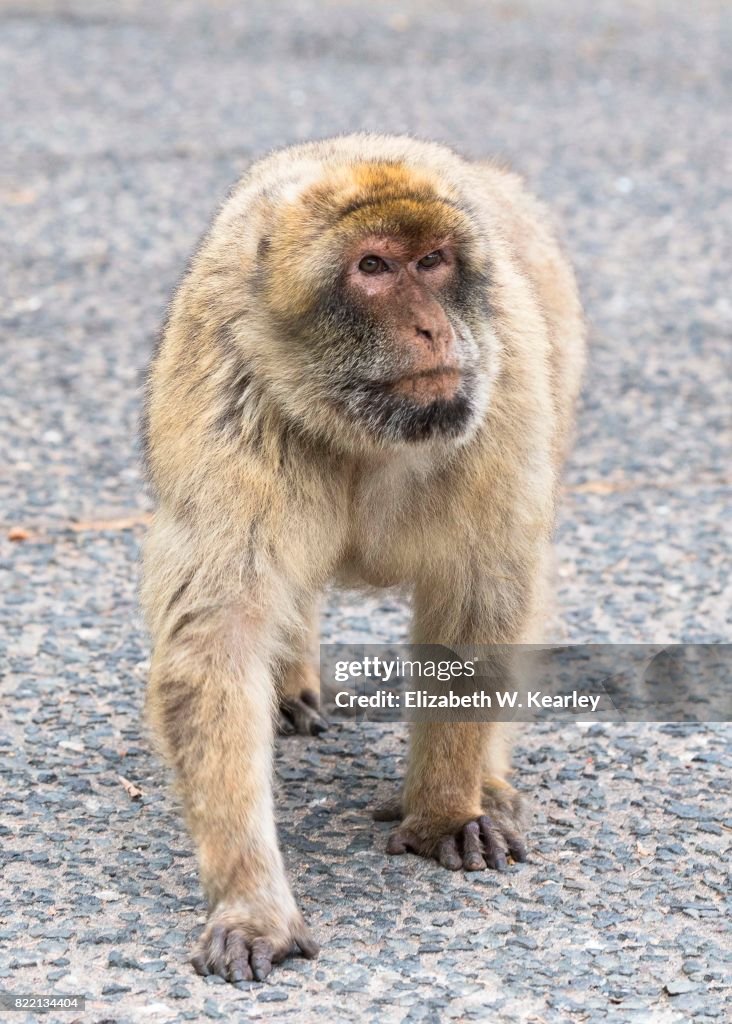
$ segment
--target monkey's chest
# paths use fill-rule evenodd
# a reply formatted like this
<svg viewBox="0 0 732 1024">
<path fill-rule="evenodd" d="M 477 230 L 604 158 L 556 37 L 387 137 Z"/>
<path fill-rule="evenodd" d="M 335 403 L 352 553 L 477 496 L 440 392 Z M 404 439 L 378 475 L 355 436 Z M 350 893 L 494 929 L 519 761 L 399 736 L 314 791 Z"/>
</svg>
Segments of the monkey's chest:
<svg viewBox="0 0 732 1024">
<path fill-rule="evenodd" d="M 414 579 L 425 554 L 425 546 L 434 542 L 434 519 L 425 515 L 425 502 L 422 498 L 423 480 L 407 467 L 391 466 L 364 479 L 354 491 L 349 518 L 347 555 L 340 574 L 351 583 L 361 582 L 372 586 L 387 587 L 407 583 Z"/>
</svg>

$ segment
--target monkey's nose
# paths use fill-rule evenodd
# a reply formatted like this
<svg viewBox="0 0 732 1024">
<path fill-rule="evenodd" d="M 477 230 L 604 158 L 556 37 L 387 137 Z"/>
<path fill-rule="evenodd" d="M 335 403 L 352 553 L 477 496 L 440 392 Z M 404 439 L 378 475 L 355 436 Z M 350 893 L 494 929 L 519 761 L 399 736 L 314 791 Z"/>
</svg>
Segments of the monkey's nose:
<svg viewBox="0 0 732 1024">
<path fill-rule="evenodd" d="M 414 337 L 413 350 L 418 362 L 426 365 L 447 363 L 451 364 L 455 362 L 455 335 L 450 326 L 438 323 L 424 326 L 424 320 L 421 324 L 417 323 L 414 328 L 415 333 Z"/>
</svg>

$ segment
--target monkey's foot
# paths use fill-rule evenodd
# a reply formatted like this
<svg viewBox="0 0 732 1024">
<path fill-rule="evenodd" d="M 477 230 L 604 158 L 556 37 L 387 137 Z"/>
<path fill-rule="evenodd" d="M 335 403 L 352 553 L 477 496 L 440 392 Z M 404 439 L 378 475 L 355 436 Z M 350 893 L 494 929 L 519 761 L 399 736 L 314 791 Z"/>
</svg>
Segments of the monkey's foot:
<svg viewBox="0 0 732 1024">
<path fill-rule="evenodd" d="M 244 903 L 230 903 L 213 912 L 201 936 L 190 962 L 200 975 L 215 974 L 234 984 L 244 981 L 263 981 L 275 965 L 294 953 L 296 945 L 306 958 L 311 959 L 317 956 L 319 947 L 299 912 L 289 925 L 278 924 L 264 925 L 256 923 L 255 916 Z"/>
<path fill-rule="evenodd" d="M 291 735 L 296 734 L 317 736 L 328 729 L 328 722 L 320 712 L 320 704 L 318 694 L 310 689 L 304 689 L 297 695 L 283 695 L 280 699 L 280 710 L 279 731 L 280 735 Z"/>
<path fill-rule="evenodd" d="M 387 845 L 387 853 L 394 855 L 409 853 L 435 859 L 447 869 L 472 871 L 490 868 L 502 871 L 508 868 L 508 856 L 514 862 L 526 862 L 527 852 L 523 835 L 525 815 L 524 803 L 519 793 L 506 783 L 498 780 L 485 784 L 483 795 L 483 813 L 457 827 L 432 826 L 423 819 L 409 814 L 391 835 Z M 374 814 L 375 820 L 391 820 L 402 816 L 399 801 L 392 801 L 378 808 Z"/>
<path fill-rule="evenodd" d="M 291 662 L 284 672 L 279 689 L 279 731 L 281 735 L 291 735 L 295 734 L 316 736 L 328 729 L 328 723 L 320 712 L 320 682 L 318 674 L 313 664 L 307 660 Z"/>
</svg>

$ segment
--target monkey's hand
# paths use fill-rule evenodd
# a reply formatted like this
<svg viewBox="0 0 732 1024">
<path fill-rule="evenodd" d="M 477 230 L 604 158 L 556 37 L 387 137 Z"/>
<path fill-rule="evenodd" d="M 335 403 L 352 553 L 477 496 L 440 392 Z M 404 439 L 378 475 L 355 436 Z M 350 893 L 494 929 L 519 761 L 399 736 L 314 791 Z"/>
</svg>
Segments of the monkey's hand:
<svg viewBox="0 0 732 1024">
<path fill-rule="evenodd" d="M 296 945 L 304 956 L 311 959 L 317 956 L 319 948 L 301 914 L 294 905 L 289 914 L 280 914 L 265 893 L 259 902 L 242 898 L 221 901 L 211 914 L 190 962 L 200 975 L 215 974 L 234 984 L 252 980 L 263 981 L 269 974 L 273 966 L 294 953 Z"/>
<path fill-rule="evenodd" d="M 526 814 L 523 800 L 518 792 L 500 779 L 484 784 L 482 800 L 482 813 L 458 825 L 432 821 L 424 814 L 408 814 L 388 840 L 387 853 L 397 855 L 412 853 L 436 860 L 447 869 L 472 871 L 490 868 L 502 871 L 508 867 L 508 856 L 514 862 L 526 862 L 527 852 L 523 834 Z M 374 816 L 378 821 L 401 816 L 399 805 L 395 802 L 378 809 Z"/>
</svg>

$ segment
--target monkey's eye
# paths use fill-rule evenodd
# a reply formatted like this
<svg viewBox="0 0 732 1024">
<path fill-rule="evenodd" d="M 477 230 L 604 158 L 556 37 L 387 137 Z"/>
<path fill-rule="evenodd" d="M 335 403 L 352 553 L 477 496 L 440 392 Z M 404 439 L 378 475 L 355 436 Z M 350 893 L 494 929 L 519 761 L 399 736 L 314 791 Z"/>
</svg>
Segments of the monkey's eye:
<svg viewBox="0 0 732 1024">
<path fill-rule="evenodd" d="M 418 266 L 423 269 L 432 269 L 442 262 L 443 257 L 440 251 L 435 251 L 419 259 Z"/>
<path fill-rule="evenodd" d="M 368 255 L 363 257 L 359 264 L 359 269 L 362 273 L 369 274 L 376 274 L 388 271 L 388 267 L 384 260 L 377 256 L 373 255 Z"/>
</svg>

